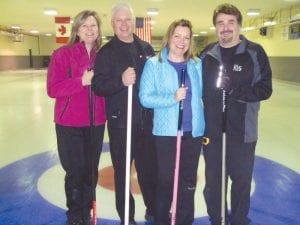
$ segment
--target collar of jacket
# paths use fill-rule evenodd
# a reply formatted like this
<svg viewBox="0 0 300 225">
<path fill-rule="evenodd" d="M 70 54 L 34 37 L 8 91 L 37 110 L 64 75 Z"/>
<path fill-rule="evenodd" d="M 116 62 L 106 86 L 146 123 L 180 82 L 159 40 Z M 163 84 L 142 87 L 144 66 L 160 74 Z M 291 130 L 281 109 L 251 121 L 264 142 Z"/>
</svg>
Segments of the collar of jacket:
<svg viewBox="0 0 300 225">
<path fill-rule="evenodd" d="M 77 49 L 81 51 L 81 52 L 85 52 L 87 53 L 86 47 L 83 41 L 75 43 L 71 46 L 71 47 L 75 49 Z M 91 50 L 90 55 L 91 56 L 92 56 L 96 54 L 96 46 L 95 44 Z"/>
<path fill-rule="evenodd" d="M 87 55 L 88 55 L 87 48 L 86 50 L 85 44 L 82 40 L 81 42 L 78 42 L 72 45 L 72 47 L 75 51 L 79 51 L 82 56 Z M 96 43 L 93 48 L 91 50 L 89 56 L 89 65 L 90 63 L 89 67 L 91 68 L 93 67 L 93 63 L 95 59 L 96 55 Z"/>
<path fill-rule="evenodd" d="M 78 45 L 78 48 L 86 49 L 84 41 L 79 41 L 81 42 L 77 42 L 72 45 L 72 46 L 77 47 Z M 94 44 L 93 49 L 92 47 L 91 51 L 96 51 L 96 44 Z"/>
<path fill-rule="evenodd" d="M 168 52 L 169 52 L 167 48 L 165 47 L 161 52 L 161 57 L 163 62 L 167 62 L 168 58 Z"/>
<path fill-rule="evenodd" d="M 138 49 L 139 53 L 140 53 L 145 57 L 147 57 L 147 55 L 145 51 L 144 52 L 143 42 L 145 42 L 141 40 L 137 35 L 133 34 L 134 41 L 130 43 L 128 43 L 121 41 L 115 34 L 112 40 L 116 45 L 115 44 L 115 48 L 119 48 L 117 47 L 120 46 L 121 46 L 121 45 L 134 43 Z M 117 50 L 119 49 L 115 49 Z"/>
<path fill-rule="evenodd" d="M 165 47 L 161 52 L 161 54 L 162 62 L 167 63 L 168 63 L 168 49 Z M 189 59 L 187 62 L 187 64 L 193 64 L 191 63 L 197 64 L 197 61 L 201 61 L 199 60 L 195 61 L 194 59 Z"/>
<path fill-rule="evenodd" d="M 113 41 L 120 45 L 124 44 L 139 43 L 137 44 L 141 45 L 141 41 L 142 41 L 137 35 L 133 34 L 133 42 L 129 42 L 129 43 L 122 41 L 118 38 L 116 34 L 114 34 L 114 36 L 112 40 L 115 40 Z"/>
</svg>

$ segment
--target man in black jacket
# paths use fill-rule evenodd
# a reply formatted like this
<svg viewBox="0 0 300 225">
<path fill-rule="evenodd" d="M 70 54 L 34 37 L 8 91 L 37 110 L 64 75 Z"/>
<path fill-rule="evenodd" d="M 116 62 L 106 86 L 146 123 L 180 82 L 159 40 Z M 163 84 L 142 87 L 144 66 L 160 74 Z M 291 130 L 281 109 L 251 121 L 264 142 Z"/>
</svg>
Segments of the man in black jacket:
<svg viewBox="0 0 300 225">
<path fill-rule="evenodd" d="M 134 160 L 137 173 L 138 180 L 146 207 L 146 212 L 145 219 L 152 220 L 155 211 L 154 207 L 156 176 L 156 155 L 152 133 L 152 120 L 153 114 L 151 110 L 142 107 L 139 101 L 138 93 L 140 77 L 147 58 L 154 55 L 154 51 L 150 44 L 141 40 L 133 33 L 134 25 L 134 17 L 133 12 L 130 6 L 124 3 L 117 3 L 112 10 L 112 18 L 111 22 L 115 35 L 107 44 L 103 46 L 96 56 L 94 72 L 94 77 L 92 81 L 93 90 L 96 94 L 105 96 L 108 124 L 108 130 L 112 162 L 114 170 L 115 185 L 116 207 L 122 224 L 124 224 L 125 189 L 126 147 L 127 109 L 128 86 L 133 84 L 132 111 L 131 155 Z M 130 225 L 135 225 L 134 217 L 135 209 L 134 198 L 130 192 L 130 206 L 129 215 Z"/>
<path fill-rule="evenodd" d="M 215 9 L 213 17 L 213 22 L 216 28 L 216 34 L 218 38 L 218 42 L 209 45 L 199 56 L 203 61 L 203 99 L 204 103 L 206 127 L 205 136 L 209 138 L 209 143 L 204 147 L 205 169 L 205 175 L 206 181 L 204 192 L 208 212 L 212 225 L 220 225 L 221 219 L 225 220 L 225 224 L 238 225 L 245 225 L 249 223 L 248 214 L 250 206 L 250 193 L 255 154 L 255 148 L 257 140 L 257 131 L 258 113 L 261 101 L 270 98 L 272 91 L 272 74 L 268 59 L 265 52 L 261 46 L 255 43 L 248 41 L 244 36 L 240 35 L 240 29 L 242 22 L 242 16 L 239 10 L 235 6 L 228 4 L 222 4 Z M 221 218 L 221 204 L 222 138 L 226 139 L 226 154 L 226 189 L 228 177 L 232 180 L 231 191 L 231 215 L 229 216 L 226 207 L 224 218 Z M 224 138 L 224 131 L 226 138 Z"/>
</svg>

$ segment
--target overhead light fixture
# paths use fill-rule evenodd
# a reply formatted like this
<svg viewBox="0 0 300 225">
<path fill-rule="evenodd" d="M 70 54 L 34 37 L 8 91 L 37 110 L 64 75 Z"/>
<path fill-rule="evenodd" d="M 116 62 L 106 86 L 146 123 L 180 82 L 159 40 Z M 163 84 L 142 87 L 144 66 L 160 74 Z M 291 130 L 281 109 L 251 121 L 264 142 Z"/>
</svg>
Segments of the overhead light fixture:
<svg viewBox="0 0 300 225">
<path fill-rule="evenodd" d="M 263 23 L 263 26 L 272 26 L 277 24 L 276 21 L 267 21 Z"/>
<path fill-rule="evenodd" d="M 242 30 L 245 31 L 250 31 L 255 29 L 255 27 L 254 26 L 251 26 L 247 27 L 243 27 Z"/>
<path fill-rule="evenodd" d="M 44 10 L 44 14 L 47 15 L 57 15 L 58 13 L 56 9 L 47 8 L 45 9 Z"/>
<path fill-rule="evenodd" d="M 17 25 L 13 25 L 12 24 L 11 29 L 18 30 L 22 29 L 21 28 L 21 27 Z"/>
<path fill-rule="evenodd" d="M 260 15 L 260 9 L 250 9 L 247 11 L 247 15 L 250 16 L 256 16 Z"/>
<path fill-rule="evenodd" d="M 39 32 L 39 31 L 34 29 L 29 31 L 31 32 L 29 33 L 34 34 L 38 34 Z"/>
<path fill-rule="evenodd" d="M 295 22 L 300 21 L 300 14 L 296 14 L 292 16 L 291 15 L 290 22 Z"/>
<path fill-rule="evenodd" d="M 158 9 L 154 8 L 150 8 L 148 9 L 147 10 L 147 15 L 158 15 L 159 13 Z"/>
<path fill-rule="evenodd" d="M 45 33 L 45 36 L 49 36 L 47 37 L 53 36 L 53 34 L 48 32 L 49 33 Z"/>
<path fill-rule="evenodd" d="M 263 26 L 272 26 L 277 24 L 275 20 L 274 22 L 274 17 L 267 17 L 263 19 L 265 20 L 264 21 Z"/>
<path fill-rule="evenodd" d="M 156 21 L 152 19 L 151 20 L 150 22 L 151 26 L 155 25 Z"/>
</svg>

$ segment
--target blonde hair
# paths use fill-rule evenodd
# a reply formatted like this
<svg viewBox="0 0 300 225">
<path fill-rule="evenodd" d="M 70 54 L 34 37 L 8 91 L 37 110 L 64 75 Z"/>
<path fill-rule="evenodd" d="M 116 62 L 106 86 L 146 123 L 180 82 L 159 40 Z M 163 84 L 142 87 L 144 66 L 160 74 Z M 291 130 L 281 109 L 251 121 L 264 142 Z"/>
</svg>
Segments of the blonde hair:
<svg viewBox="0 0 300 225">
<path fill-rule="evenodd" d="M 87 18 L 91 16 L 94 17 L 97 23 L 98 29 L 98 36 L 96 40 L 96 50 L 100 49 L 102 42 L 102 38 L 101 25 L 101 21 L 98 15 L 95 11 L 87 10 L 85 10 L 76 15 L 76 16 L 72 25 L 71 33 L 67 45 L 70 46 L 80 41 L 79 37 L 77 34 L 80 27 L 85 21 Z"/>
<path fill-rule="evenodd" d="M 175 31 L 176 27 L 180 26 L 189 28 L 190 32 L 190 37 L 191 43 L 188 50 L 184 53 L 184 57 L 185 61 L 188 61 L 189 59 L 194 58 L 194 56 L 192 50 L 193 46 L 192 48 L 193 43 L 192 38 L 193 33 L 192 30 L 192 25 L 190 21 L 185 19 L 179 19 L 181 20 L 177 20 L 170 24 L 170 26 L 169 26 L 166 34 L 164 35 L 161 48 L 158 55 L 159 56 L 159 60 L 161 63 L 162 59 L 161 54 L 164 48 L 169 48 L 169 42 L 171 38 Z"/>
</svg>

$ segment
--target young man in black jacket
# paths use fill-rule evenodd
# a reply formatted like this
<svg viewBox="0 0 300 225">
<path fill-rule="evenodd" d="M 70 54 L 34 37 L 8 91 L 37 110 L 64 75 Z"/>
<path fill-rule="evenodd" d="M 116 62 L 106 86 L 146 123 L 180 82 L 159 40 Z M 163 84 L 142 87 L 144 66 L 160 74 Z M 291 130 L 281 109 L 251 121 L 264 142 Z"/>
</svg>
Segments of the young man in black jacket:
<svg viewBox="0 0 300 225">
<path fill-rule="evenodd" d="M 156 183 L 156 155 L 152 133 L 152 119 L 153 115 L 152 110 L 144 108 L 140 104 L 138 96 L 139 82 L 146 59 L 155 54 L 150 44 L 141 40 L 133 33 L 134 25 L 134 17 L 133 12 L 130 6 L 124 3 L 119 3 L 113 6 L 111 23 L 115 34 L 113 38 L 105 45 L 101 49 L 98 53 L 95 62 L 94 77 L 92 81 L 93 90 L 98 95 L 105 96 L 108 132 L 110 145 L 110 150 L 114 171 L 115 185 L 116 207 L 122 224 L 124 224 L 125 190 L 126 144 L 127 112 L 128 85 L 133 85 L 132 110 L 131 156 L 134 160 L 137 173 L 138 180 L 146 207 L 146 211 L 145 220 L 153 220 Z M 135 209 L 134 198 L 130 192 L 130 206 L 129 215 L 130 225 L 135 225 L 134 217 Z"/>
<path fill-rule="evenodd" d="M 209 143 L 204 147 L 205 169 L 205 174 L 206 182 L 204 190 L 204 195 L 207 205 L 208 212 L 212 225 L 220 225 L 221 219 L 225 219 L 225 224 L 240 225 L 245 225 L 249 223 L 248 214 L 250 206 L 250 193 L 257 138 L 257 131 L 258 113 L 260 105 L 260 101 L 268 99 L 271 95 L 272 91 L 272 74 L 267 55 L 261 46 L 248 40 L 240 34 L 240 30 L 242 23 L 242 16 L 239 10 L 235 6 L 228 4 L 222 4 L 215 9 L 213 16 L 213 22 L 216 28 L 216 34 L 219 41 L 210 45 L 199 55 L 203 62 L 203 99 L 204 103 L 206 127 L 205 136 L 209 139 Z M 229 216 L 226 207 L 225 218 L 221 218 L 221 197 L 222 145 L 226 146 L 226 189 L 228 177 L 232 180 L 231 193 L 231 215 Z M 222 143 L 222 137 L 226 140 L 226 144 Z M 226 138 L 222 135 L 225 130 Z"/>
</svg>

